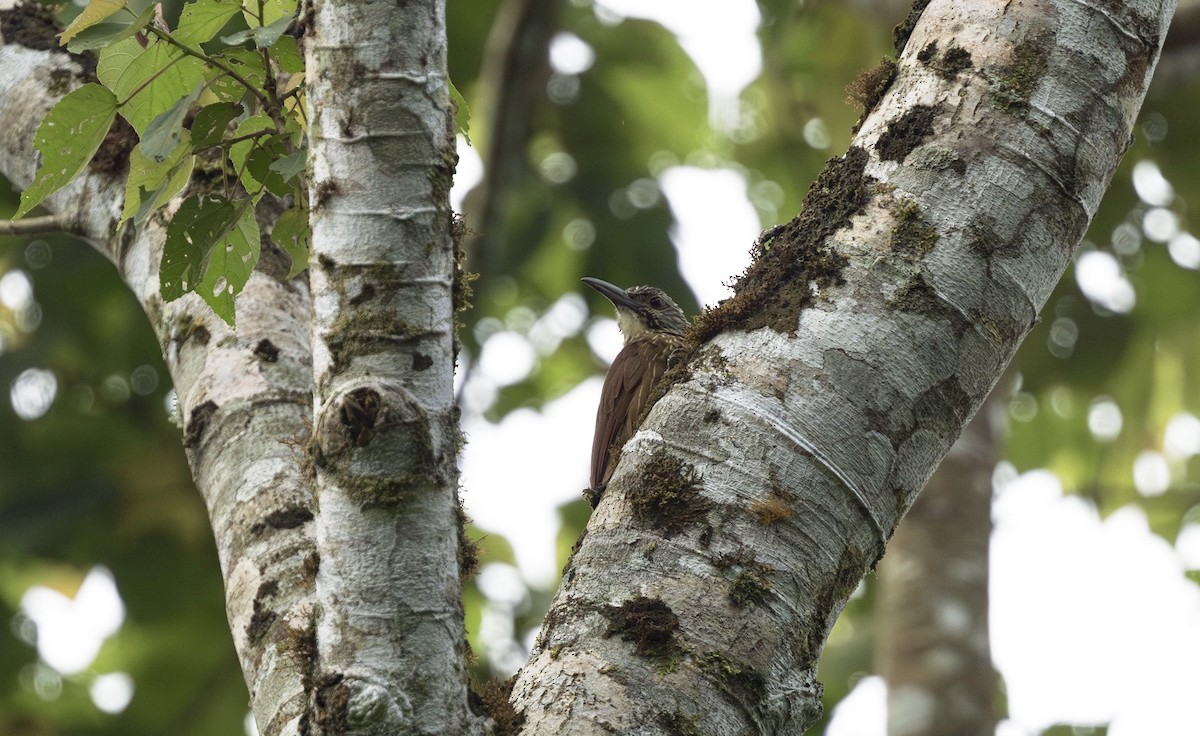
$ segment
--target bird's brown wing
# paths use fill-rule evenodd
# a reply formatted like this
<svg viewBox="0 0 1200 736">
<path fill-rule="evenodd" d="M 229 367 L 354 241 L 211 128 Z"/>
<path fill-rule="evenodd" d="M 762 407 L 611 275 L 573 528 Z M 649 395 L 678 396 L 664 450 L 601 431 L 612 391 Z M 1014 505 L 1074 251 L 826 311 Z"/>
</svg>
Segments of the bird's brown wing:
<svg viewBox="0 0 1200 736">
<path fill-rule="evenodd" d="M 674 340 L 665 341 L 659 335 L 650 335 L 645 338 L 632 341 L 623 348 L 610 367 L 606 376 L 597 413 L 596 426 L 591 459 L 590 486 L 599 490 L 611 474 L 610 462 L 634 433 L 655 385 L 666 370 L 669 357 L 674 347 Z"/>
</svg>

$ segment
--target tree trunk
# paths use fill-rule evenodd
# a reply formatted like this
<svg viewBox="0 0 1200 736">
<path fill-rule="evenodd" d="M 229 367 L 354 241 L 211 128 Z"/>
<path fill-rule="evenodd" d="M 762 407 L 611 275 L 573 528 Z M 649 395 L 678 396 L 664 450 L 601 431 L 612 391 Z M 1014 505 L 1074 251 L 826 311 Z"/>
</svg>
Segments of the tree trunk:
<svg viewBox="0 0 1200 736">
<path fill-rule="evenodd" d="M 875 618 L 878 633 L 877 668 L 888 684 L 888 736 L 993 736 L 997 720 L 998 676 L 991 662 L 988 628 L 988 569 L 991 522 L 992 474 L 1000 455 L 994 426 L 1004 399 L 995 393 L 965 429 L 897 529 L 879 568 L 879 596 Z"/>
<path fill-rule="evenodd" d="M 453 175 L 455 143 L 447 77 L 444 7 L 435 0 L 394 4 L 341 3 L 317 0 L 306 41 L 312 177 L 309 189 L 314 258 L 311 265 L 317 546 L 315 720 L 329 724 L 325 732 L 340 733 L 338 724 L 375 733 L 468 733 L 465 636 L 459 584 L 457 482 L 458 426 L 452 388 L 454 363 L 452 297 L 455 254 L 448 197 Z"/>
<path fill-rule="evenodd" d="M 196 486 L 207 504 L 225 583 L 227 616 L 255 711 L 264 734 L 282 733 L 306 708 L 299 697 L 306 674 L 305 641 L 294 633 L 304 630 L 314 610 L 313 563 L 315 559 L 312 486 L 300 467 L 311 409 L 311 362 L 308 329 L 310 302 L 306 283 L 283 281 L 288 268 L 284 258 L 267 250 L 237 301 L 238 330 L 231 330 L 194 292 L 167 304 L 160 297 L 159 270 L 166 228 L 162 220 L 152 217 L 140 231 L 116 228 L 122 209 L 124 183 L 120 175 L 94 167 L 44 203 L 47 209 L 66 214 L 91 245 L 110 259 L 141 305 L 158 337 L 177 396 L 185 449 Z M 27 187 L 36 171 L 32 142 L 42 117 L 58 98 L 47 93 L 52 81 L 64 68 L 78 73 L 78 64 L 63 51 L 35 51 L 12 44 L 0 45 L 0 128 L 7 134 L 0 138 L 0 169 L 16 186 Z M 131 147 L 133 143 L 110 140 L 106 145 Z"/>
</svg>

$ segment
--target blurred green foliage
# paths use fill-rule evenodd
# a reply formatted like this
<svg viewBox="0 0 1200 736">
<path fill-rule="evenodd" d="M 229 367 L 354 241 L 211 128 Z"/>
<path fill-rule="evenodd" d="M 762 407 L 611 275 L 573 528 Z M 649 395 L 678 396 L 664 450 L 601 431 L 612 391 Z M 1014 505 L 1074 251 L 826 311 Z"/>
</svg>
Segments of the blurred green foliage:
<svg viewBox="0 0 1200 736">
<path fill-rule="evenodd" d="M 1135 289 L 1136 304 L 1128 314 L 1115 314 L 1093 306 L 1081 293 L 1072 268 L 1058 286 L 1013 364 L 1021 376 L 1019 391 L 1037 400 L 1034 416 L 1015 410 L 1007 443 L 1007 456 L 1021 471 L 1044 466 L 1059 475 L 1067 491 L 1087 495 L 1104 515 L 1131 502 L 1145 510 L 1152 530 L 1172 543 L 1184 519 L 1200 523 L 1200 468 L 1195 457 L 1174 463 L 1170 491 L 1158 496 L 1143 496 L 1134 485 L 1132 468 L 1139 452 L 1163 452 L 1165 428 L 1172 417 L 1183 412 L 1200 413 L 1200 325 L 1194 317 L 1200 309 L 1200 274 L 1174 263 L 1164 244 L 1149 241 L 1144 234 L 1115 250 L 1112 242 L 1141 232 L 1143 218 L 1150 207 L 1139 201 L 1132 184 L 1132 167 L 1144 159 L 1156 163 L 1176 192 L 1171 206 L 1185 232 L 1195 227 L 1188 219 L 1188 208 L 1200 195 L 1200 179 L 1190 162 L 1200 129 L 1193 111 L 1200 94 L 1200 82 L 1166 89 L 1153 85 L 1140 117 L 1142 122 L 1085 239 L 1085 246 L 1114 254 Z M 1088 411 L 1094 400 L 1107 396 L 1119 407 L 1123 419 L 1120 433 L 1111 441 L 1097 441 L 1088 427 Z M 1079 334 L 1072 351 L 1054 345 L 1053 331 L 1059 319 L 1071 321 Z"/>
<path fill-rule="evenodd" d="M 170 384 L 153 334 L 109 264 L 85 246 L 65 238 L 1 238 L 0 271 L 25 270 L 33 285 L 37 314 L 0 313 L 0 386 L 9 386 L 26 368 L 50 368 L 58 379 L 57 398 L 44 417 L 24 422 L 5 401 L 0 408 L 0 621 L 0 659 L 0 734 L 240 734 L 248 700 L 225 620 L 220 574 L 203 504 L 192 488 L 176 428 L 163 405 Z M 631 206 L 627 188 L 649 184 L 666 162 L 732 167 L 744 173 L 765 227 L 790 218 L 825 159 L 844 150 L 859 111 L 844 102 L 846 84 L 889 52 L 892 20 L 869 16 L 846 4 L 760 0 L 764 70 L 742 95 L 743 123 L 730 133 L 710 129 L 702 78 L 670 32 L 649 21 L 600 22 L 586 0 L 563 3 L 558 22 L 593 48 L 596 61 L 575 80 L 577 91 L 558 100 L 536 99 L 525 169 L 511 190 L 503 224 L 486 253 L 471 253 L 470 267 L 480 275 L 462 336 L 467 357 L 480 353 L 475 328 L 483 319 L 518 324 L 542 313 L 587 274 L 622 284 L 654 283 L 677 295 L 689 314 L 699 309 L 682 279 L 670 240 L 671 208 L 661 195 Z M 1011 423 L 1008 455 L 1020 470 L 1047 466 L 1060 474 L 1069 490 L 1089 495 L 1105 513 L 1131 502 L 1144 507 L 1154 530 L 1172 542 L 1184 517 L 1200 522 L 1194 459 L 1180 468 L 1168 493 L 1145 499 L 1133 488 L 1131 466 L 1139 451 L 1161 450 L 1164 424 L 1179 411 L 1200 412 L 1196 272 L 1176 266 L 1159 243 L 1144 243 L 1133 254 L 1118 256 L 1136 289 L 1138 304 L 1128 315 L 1104 314 L 1089 303 L 1068 273 L 1015 361 L 1023 392 L 1038 408 Z M 89 673 L 65 680 L 59 698 L 46 702 L 26 684 L 37 654 L 19 635 L 19 598 L 35 582 L 71 594 L 95 563 L 110 568 L 128 611 L 124 627 L 108 641 Z M 1143 157 L 1156 161 L 1178 194 L 1174 207 L 1188 227 L 1186 205 L 1199 197 L 1200 179 L 1193 166 L 1200 85 L 1153 90 L 1142 116 L 1168 125 L 1165 137 L 1138 135 L 1088 235 L 1097 248 L 1111 252 L 1111 231 L 1145 213 L 1130 185 L 1130 168 Z M 472 108 L 472 138 L 485 153 L 490 137 L 480 100 L 485 50 L 500 1 L 448 2 L 451 77 Z M 868 575 L 833 631 L 822 665 L 827 714 L 872 665 L 874 578 Z M 604 368 L 580 334 L 540 359 L 528 379 L 502 389 L 488 416 L 496 420 L 517 407 L 539 407 Z M 99 713 L 86 694 L 91 675 L 120 670 L 132 675 L 137 690 L 127 711 L 112 716 Z M 1098 443 L 1087 428 L 1088 406 L 1099 395 L 1112 397 L 1123 413 L 1124 429 L 1112 442 Z M 479 638 L 484 598 L 473 584 L 464 592 L 476 677 L 489 676 L 486 646 Z M 552 591 L 533 589 L 512 615 L 518 642 L 538 625 Z M 589 515 L 585 504 L 564 506 L 557 555 L 560 568 Z M 1079 335 L 1070 354 L 1049 351 L 1050 332 L 1058 317 L 1073 320 Z M 483 563 L 514 561 L 506 539 L 471 529 L 483 549 Z M 565 154 L 574 162 L 573 176 L 549 177 L 545 167 Z M 819 119 L 828 135 L 827 147 L 814 147 L 810 123 Z M 14 211 L 18 197 L 0 187 L 0 216 Z M 608 316 L 608 306 L 591 293 L 584 295 L 597 315 Z M 580 221 L 590 225 L 590 237 L 578 239 Z"/>
</svg>

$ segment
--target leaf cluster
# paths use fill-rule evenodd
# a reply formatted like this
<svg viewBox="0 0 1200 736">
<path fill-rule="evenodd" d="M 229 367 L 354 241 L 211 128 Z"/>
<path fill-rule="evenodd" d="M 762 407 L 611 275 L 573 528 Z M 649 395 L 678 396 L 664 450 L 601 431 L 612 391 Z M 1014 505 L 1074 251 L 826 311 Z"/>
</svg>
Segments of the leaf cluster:
<svg viewBox="0 0 1200 736">
<path fill-rule="evenodd" d="M 45 116 L 34 141 L 42 161 L 34 181 L 23 193 L 16 217 L 21 217 L 78 176 L 101 147 L 118 114 L 134 129 L 139 141 L 130 154 L 121 223 L 139 227 L 186 188 L 188 195 L 168 225 L 161 267 L 161 295 L 169 301 L 194 291 L 228 324 L 234 325 L 234 297 L 243 289 L 259 257 L 261 236 L 254 209 L 268 193 L 290 204 L 274 227 L 271 239 L 292 258 L 291 278 L 307 267 L 309 243 L 305 170 L 304 63 L 296 39 L 285 32 L 296 23 L 297 0 L 196 0 L 185 5 L 174 29 L 164 19 L 160 3 L 138 10 L 127 0 L 92 0 L 58 37 L 71 52 L 98 50 L 97 83 L 84 84 L 64 96 Z M 194 170 L 214 171 L 208 186 L 190 186 Z M 233 26 L 245 26 L 221 36 Z"/>
</svg>

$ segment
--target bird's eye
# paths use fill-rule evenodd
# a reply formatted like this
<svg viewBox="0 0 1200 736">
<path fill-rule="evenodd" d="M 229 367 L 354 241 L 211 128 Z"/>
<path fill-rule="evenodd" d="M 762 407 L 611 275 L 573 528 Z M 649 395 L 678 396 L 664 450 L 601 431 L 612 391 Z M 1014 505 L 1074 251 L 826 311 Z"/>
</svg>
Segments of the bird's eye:
<svg viewBox="0 0 1200 736">
<path fill-rule="evenodd" d="M 654 297 L 650 300 L 650 304 L 653 308 L 658 309 L 663 308 L 664 304 L 662 299 L 658 297 Z"/>
</svg>

